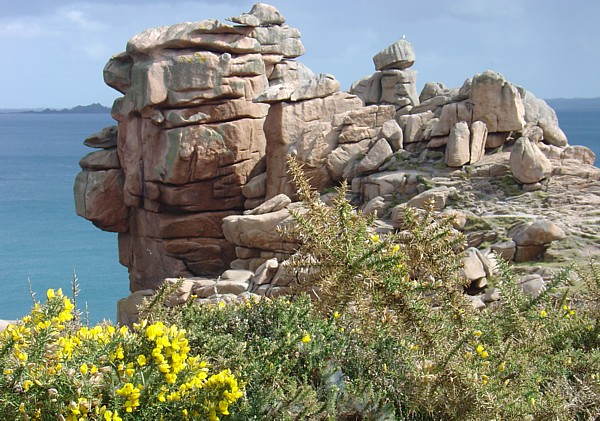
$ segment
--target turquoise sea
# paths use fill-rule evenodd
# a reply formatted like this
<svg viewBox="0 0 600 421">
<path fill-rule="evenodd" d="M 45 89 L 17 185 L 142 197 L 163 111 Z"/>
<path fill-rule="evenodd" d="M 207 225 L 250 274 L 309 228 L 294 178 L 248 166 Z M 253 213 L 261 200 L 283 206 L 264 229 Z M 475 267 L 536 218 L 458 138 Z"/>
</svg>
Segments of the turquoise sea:
<svg viewBox="0 0 600 421">
<path fill-rule="evenodd" d="M 78 298 L 78 307 L 83 308 L 88 303 L 90 322 L 94 323 L 103 319 L 116 320 L 116 300 L 129 295 L 127 269 L 118 263 L 117 235 L 101 231 L 75 213 L 73 194 L 74 178 L 79 171 L 78 159 L 93 150 L 82 145 L 84 138 L 115 122 L 108 114 L 0 114 L 0 319 L 12 319 L 24 316 L 32 306 L 28 283 L 29 279 L 38 300 L 45 300 L 45 291 L 49 288 L 61 288 L 70 295 L 71 283 L 75 271 L 82 291 Z"/>
<path fill-rule="evenodd" d="M 115 123 L 107 114 L 0 114 L 0 319 L 12 319 L 24 316 L 32 306 L 28 284 L 29 279 L 38 299 L 43 300 L 47 289 L 60 287 L 69 292 L 74 271 L 78 276 L 81 292 L 78 301 L 79 306 L 88 305 L 90 322 L 94 323 L 106 319 L 116 320 L 116 300 L 129 295 L 127 270 L 118 263 L 117 234 L 103 232 L 75 214 L 72 190 L 74 179 L 79 170 L 78 162 L 81 157 L 92 150 L 81 144 L 85 137 Z M 563 111 L 558 113 L 561 126 L 567 135 L 570 143 L 588 146 L 600 156 L 600 112 Z"/>
</svg>

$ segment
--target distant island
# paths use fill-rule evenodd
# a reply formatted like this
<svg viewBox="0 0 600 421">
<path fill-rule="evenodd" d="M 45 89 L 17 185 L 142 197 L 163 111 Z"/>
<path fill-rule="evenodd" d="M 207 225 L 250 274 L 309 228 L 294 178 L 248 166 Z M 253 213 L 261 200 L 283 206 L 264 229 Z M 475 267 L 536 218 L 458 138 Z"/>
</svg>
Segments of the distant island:
<svg viewBox="0 0 600 421">
<path fill-rule="evenodd" d="M 24 111 L 21 113 L 52 114 L 100 114 L 110 113 L 111 109 L 102 105 L 98 103 L 94 103 L 92 104 L 83 106 L 79 105 L 69 109 L 62 109 L 60 110 L 47 108 L 43 110 L 39 111 Z"/>
<path fill-rule="evenodd" d="M 53 109 L 49 108 L 43 109 L 18 109 L 14 108 L 6 109 L 0 109 L 0 114 L 108 114 L 111 112 L 111 108 L 103 106 L 99 103 L 94 103 L 86 106 L 79 105 L 68 109 Z"/>
</svg>

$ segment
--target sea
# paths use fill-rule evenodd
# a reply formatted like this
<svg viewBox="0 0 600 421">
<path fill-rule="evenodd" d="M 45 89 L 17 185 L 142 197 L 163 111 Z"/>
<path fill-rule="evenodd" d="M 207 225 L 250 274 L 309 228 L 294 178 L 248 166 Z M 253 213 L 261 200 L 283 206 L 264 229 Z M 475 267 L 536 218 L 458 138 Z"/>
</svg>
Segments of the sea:
<svg viewBox="0 0 600 421">
<path fill-rule="evenodd" d="M 71 296 L 72 280 L 76 277 L 81 291 L 77 298 L 77 306 L 87 315 L 90 325 L 105 320 L 116 321 L 116 302 L 129 294 L 127 269 L 118 263 L 117 234 L 100 231 L 90 222 L 76 215 L 73 196 L 73 185 L 76 174 L 80 171 L 78 164 L 81 157 L 93 151 L 82 143 L 87 136 L 115 123 L 108 114 L 0 114 L 0 319 L 15 319 L 26 315 L 32 307 L 32 291 L 35 300 L 44 301 L 47 288 L 60 288 Z M 600 157 L 600 111 L 558 111 L 560 126 L 566 134 L 570 144 L 588 146 Z"/>
<path fill-rule="evenodd" d="M 74 178 L 80 170 L 78 163 L 81 157 L 94 150 L 82 145 L 87 136 L 115 123 L 109 114 L 37 114 L 0 114 L 0 319 L 15 319 L 26 315 L 32 307 L 30 285 L 37 301 L 45 301 L 47 288 L 60 288 L 71 297 L 72 281 L 76 275 L 81 292 L 77 297 L 77 305 L 88 317 L 89 323 L 94 324 L 104 319 L 116 321 L 116 302 L 129 294 L 127 269 L 118 263 L 117 234 L 100 231 L 90 222 L 76 215 L 73 194 Z"/>
</svg>

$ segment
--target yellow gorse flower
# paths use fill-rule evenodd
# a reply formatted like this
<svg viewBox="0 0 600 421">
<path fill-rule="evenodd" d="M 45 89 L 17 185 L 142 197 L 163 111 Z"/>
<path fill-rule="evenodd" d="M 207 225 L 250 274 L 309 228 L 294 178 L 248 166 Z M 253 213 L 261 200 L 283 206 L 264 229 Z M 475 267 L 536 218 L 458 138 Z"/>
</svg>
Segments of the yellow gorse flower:
<svg viewBox="0 0 600 421">
<path fill-rule="evenodd" d="M 482 358 L 487 358 L 489 355 L 489 353 L 484 349 L 483 345 L 479 344 L 478 343 L 476 350 L 477 354 Z"/>
<path fill-rule="evenodd" d="M 62 414 L 65 420 L 95 419 L 107 421 L 122 421 L 119 413 L 137 413 L 146 392 L 156 403 L 184 401 L 187 406 L 187 417 L 205 419 L 211 416 L 229 415 L 229 406 L 243 395 L 243 386 L 228 369 L 210 376 L 206 363 L 197 356 L 189 355 L 190 349 L 185 330 L 159 322 L 153 323 L 142 321 L 131 331 L 126 327 L 119 328 L 109 325 L 98 325 L 92 328 L 82 327 L 75 331 L 66 328 L 66 322 L 73 319 L 74 304 L 59 290 L 47 290 L 48 304 L 42 305 L 36 303 L 30 314 L 19 323 L 9 325 L 0 335 L 0 347 L 8 346 L 7 358 L 10 363 L 4 366 L 2 371 L 5 376 L 11 376 L 19 370 L 20 378 L 17 389 L 26 400 L 33 389 L 47 391 L 47 397 L 63 405 Z M 64 401 L 62 389 L 51 387 L 52 376 L 58 376 L 68 383 L 77 394 Z M 39 407 L 28 407 L 24 401 L 17 409 L 28 419 L 41 419 L 42 413 Z M 162 379 L 157 388 L 144 389 L 146 380 L 156 384 L 152 377 Z M 41 338 L 45 341 L 43 359 L 37 350 Z M 206 388 L 206 394 L 198 393 Z"/>
<path fill-rule="evenodd" d="M 125 402 L 122 404 L 126 412 L 133 412 L 140 404 L 139 399 L 141 395 L 141 391 L 139 387 L 135 387 L 132 383 L 127 383 L 121 388 L 116 390 L 117 395 L 125 398 Z"/>
</svg>

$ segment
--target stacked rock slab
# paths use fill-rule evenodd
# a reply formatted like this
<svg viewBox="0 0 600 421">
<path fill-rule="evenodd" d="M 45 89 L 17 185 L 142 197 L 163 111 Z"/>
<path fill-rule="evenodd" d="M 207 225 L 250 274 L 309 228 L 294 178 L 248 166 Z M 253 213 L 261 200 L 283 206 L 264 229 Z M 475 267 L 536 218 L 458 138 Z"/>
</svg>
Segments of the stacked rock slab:
<svg viewBox="0 0 600 421">
<path fill-rule="evenodd" d="M 372 75 L 361 79 L 352 85 L 350 92 L 358 96 L 366 105 L 377 104 L 387 104 L 394 105 L 399 114 L 407 114 L 414 107 L 419 105 L 419 99 L 416 88 L 416 71 L 409 69 L 415 63 L 415 55 L 412 44 L 406 40 L 401 39 L 372 57 L 377 71 Z"/>
<path fill-rule="evenodd" d="M 249 13 L 230 19 L 235 25 L 212 19 L 150 29 L 135 36 L 128 42 L 126 51 L 111 58 L 104 69 L 105 83 L 124 94 L 114 103 L 112 115 L 118 122 L 118 130 L 111 130 L 116 140 L 106 149 L 82 160 L 82 173 L 77 177 L 75 192 L 78 214 L 91 220 L 102 229 L 119 232 L 120 262 L 129 268 L 131 291 L 154 288 L 167 277 L 192 276 L 221 273 L 235 257 L 235 246 L 224 238 L 221 221 L 225 216 L 242 213 L 244 206 L 242 188 L 251 177 L 264 172 L 266 139 L 263 127 L 270 105 L 252 101 L 270 86 L 268 77 L 279 63 L 284 63 L 304 53 L 299 31 L 284 25 L 285 20 L 273 6 L 258 4 Z"/>
<path fill-rule="evenodd" d="M 402 39 L 374 56 L 376 73 L 352 85 L 352 94 L 339 91 L 339 84 L 332 75 L 316 74 L 294 59 L 304 52 L 297 30 L 284 25 L 284 19 L 274 7 L 257 3 L 250 12 L 230 19 L 235 25 L 209 20 L 151 29 L 131 38 L 126 51 L 111 58 L 105 69 L 105 82 L 125 95 L 113 105 L 113 117 L 120 123 L 86 139 L 86 145 L 100 149 L 84 157 L 75 185 L 76 211 L 102 229 L 119 233 L 120 261 L 129 268 L 132 297 L 120 305 L 129 308 L 162 283 L 186 279 L 168 305 L 177 305 L 193 294 L 203 301 L 246 299 L 254 294 L 270 297 L 289 292 L 298 275 L 287 272 L 286 261 L 299 245 L 281 237 L 277 231 L 292 222 L 292 211 L 302 212 L 302 204 L 293 202 L 295 194 L 285 166 L 285 156 L 295 155 L 318 192 L 349 180 L 353 203 L 378 216 L 377 232 L 389 232 L 403 226 L 404 207 L 428 208 L 454 216 L 457 230 L 468 230 L 469 220 L 497 216 L 525 223 L 512 230 L 466 232 L 465 273 L 482 306 L 499 298 L 493 290 L 482 292 L 495 264 L 491 249 L 506 260 L 519 262 L 540 259 L 553 250 L 549 245 L 570 235 L 534 214 L 530 204 L 517 206 L 520 196 L 496 208 L 496 201 L 509 197 L 499 187 L 515 188 L 521 193 L 541 189 L 558 191 L 564 186 L 591 190 L 600 178 L 600 170 L 592 166 L 595 158 L 589 148 L 569 146 L 553 110 L 542 100 L 489 70 L 466 80 L 461 88 L 450 89 L 439 83 L 427 83 L 418 97 L 415 89 L 414 52 L 409 42 Z M 489 202 L 469 202 L 476 193 L 488 197 Z"/>
<path fill-rule="evenodd" d="M 83 143 L 87 146 L 101 150 L 90 153 L 81 159 L 79 163 L 83 171 L 77 175 L 75 183 L 75 202 L 77 214 L 91 221 L 101 229 L 113 232 L 123 232 L 127 230 L 128 207 L 123 203 L 123 194 L 124 174 L 120 164 L 117 149 L 117 126 L 112 126 L 104 129 L 100 132 L 87 138 Z"/>
<path fill-rule="evenodd" d="M 221 224 L 225 217 L 239 214 L 281 194 L 293 197 L 294 189 L 288 179 L 285 157 L 293 153 L 304 166 L 315 188 L 322 190 L 338 182 L 347 164 L 353 162 L 348 174 L 373 172 L 399 145 L 401 132 L 394 120 L 394 107 L 386 105 L 364 107 L 359 97 L 339 91 L 339 82 L 329 75 L 315 73 L 294 59 L 304 52 L 299 31 L 284 25 L 285 19 L 274 7 L 258 3 L 249 12 L 229 19 L 235 26 L 212 19 L 145 30 L 130 40 L 125 51 L 110 59 L 104 70 L 105 82 L 125 95 L 115 101 L 112 114 L 119 123 L 110 152 L 112 168 L 96 167 L 83 163 L 75 188 L 79 214 L 91 220 L 100 228 L 119 232 L 120 261 L 129 268 L 131 291 L 155 287 L 168 277 L 212 275 L 228 268 L 233 260 L 236 267 L 253 267 L 278 253 L 291 252 L 273 247 L 255 249 L 234 236 L 225 236 Z M 358 165 L 359 154 L 369 154 L 369 158 Z M 337 150 L 337 161 L 327 159 Z"/>
</svg>

